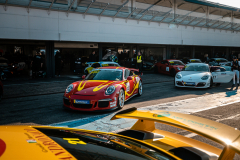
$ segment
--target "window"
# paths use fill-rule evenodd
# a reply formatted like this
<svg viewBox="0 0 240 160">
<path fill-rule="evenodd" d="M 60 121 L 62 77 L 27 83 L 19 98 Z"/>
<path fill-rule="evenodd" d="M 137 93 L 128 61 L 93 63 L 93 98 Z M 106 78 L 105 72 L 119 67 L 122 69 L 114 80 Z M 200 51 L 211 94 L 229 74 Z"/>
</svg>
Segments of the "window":
<svg viewBox="0 0 240 160">
<path fill-rule="evenodd" d="M 125 69 L 124 77 L 126 80 L 129 75 L 130 77 L 130 71 L 127 69 Z"/>
<path fill-rule="evenodd" d="M 95 63 L 91 65 L 93 66 L 91 67 L 95 68 L 100 67 L 100 64 L 99 63 Z"/>
<path fill-rule="evenodd" d="M 161 61 L 161 64 L 169 63 L 167 61 Z"/>
</svg>

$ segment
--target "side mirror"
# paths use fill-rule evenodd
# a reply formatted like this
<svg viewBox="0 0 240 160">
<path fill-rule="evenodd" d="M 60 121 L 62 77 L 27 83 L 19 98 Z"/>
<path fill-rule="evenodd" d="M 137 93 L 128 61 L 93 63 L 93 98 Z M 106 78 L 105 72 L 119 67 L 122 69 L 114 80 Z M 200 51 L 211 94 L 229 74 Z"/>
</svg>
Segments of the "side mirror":
<svg viewBox="0 0 240 160">
<path fill-rule="evenodd" d="M 221 70 L 219 69 L 217 69 L 213 72 L 221 72 Z"/>
<path fill-rule="evenodd" d="M 165 63 L 166 66 L 168 66 L 168 63 Z"/>
<path fill-rule="evenodd" d="M 86 77 L 86 75 L 84 75 L 83 74 L 82 79 L 85 79 Z"/>
<path fill-rule="evenodd" d="M 132 78 L 133 77 L 129 76 L 128 75 L 127 80 L 132 80 Z"/>
</svg>

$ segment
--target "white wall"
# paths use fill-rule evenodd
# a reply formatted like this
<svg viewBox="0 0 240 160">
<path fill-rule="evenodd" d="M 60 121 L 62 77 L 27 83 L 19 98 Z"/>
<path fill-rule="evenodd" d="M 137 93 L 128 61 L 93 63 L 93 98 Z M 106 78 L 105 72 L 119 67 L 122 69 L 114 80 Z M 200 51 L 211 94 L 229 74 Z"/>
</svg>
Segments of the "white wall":
<svg viewBox="0 0 240 160">
<path fill-rule="evenodd" d="M 46 10 L 30 9 L 30 13 L 27 13 L 26 8 L 15 7 L 9 6 L 6 12 L 1 5 L 0 8 L 0 39 L 16 39 L 39 40 L 71 41 L 94 42 L 128 43 L 162 44 L 185 45 L 195 45 L 218 46 L 233 46 L 240 47 L 240 33 L 232 33 L 229 31 L 223 31 L 210 29 L 208 30 L 204 28 L 203 29 L 190 27 L 181 26 L 177 27 L 173 25 L 168 26 L 168 24 L 162 23 L 159 27 L 159 24 L 155 22 L 151 22 L 149 26 L 148 22 L 142 21 L 138 24 L 136 20 L 128 20 L 126 24 L 125 19 L 116 18 L 114 22 L 113 22 L 112 18 L 107 17 L 103 17 L 99 20 L 97 16 L 86 15 L 85 20 L 81 14 L 69 13 L 68 18 L 64 12 L 51 11 L 50 15 L 48 15 Z"/>
</svg>

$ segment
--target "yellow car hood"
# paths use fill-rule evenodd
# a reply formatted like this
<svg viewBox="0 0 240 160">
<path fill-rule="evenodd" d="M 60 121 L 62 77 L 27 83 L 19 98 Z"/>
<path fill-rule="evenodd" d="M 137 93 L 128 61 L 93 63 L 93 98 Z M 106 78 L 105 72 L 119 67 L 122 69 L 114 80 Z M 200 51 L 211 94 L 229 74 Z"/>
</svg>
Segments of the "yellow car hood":
<svg viewBox="0 0 240 160">
<path fill-rule="evenodd" d="M 77 160 L 73 156 L 54 141 L 39 131 L 31 127 L 25 126 L 0 126 L 0 159 L 3 160 L 15 159 L 24 160 L 32 159 L 37 160 L 62 160 L 60 159 L 69 160 Z"/>
</svg>

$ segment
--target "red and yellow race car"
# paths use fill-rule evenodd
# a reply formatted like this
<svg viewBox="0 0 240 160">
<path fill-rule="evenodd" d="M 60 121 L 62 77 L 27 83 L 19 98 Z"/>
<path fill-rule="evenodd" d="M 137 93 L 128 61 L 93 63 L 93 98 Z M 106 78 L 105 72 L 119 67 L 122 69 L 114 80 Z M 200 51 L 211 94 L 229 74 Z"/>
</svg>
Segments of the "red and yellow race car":
<svg viewBox="0 0 240 160">
<path fill-rule="evenodd" d="M 174 59 L 166 59 L 168 60 L 163 60 L 159 62 L 155 65 L 155 69 L 154 69 L 156 73 L 160 73 L 167 74 L 173 76 L 177 75 L 175 74 L 177 73 L 183 69 L 185 65 L 182 61 Z"/>
<path fill-rule="evenodd" d="M 63 98 L 64 108 L 75 110 L 86 111 L 92 111 L 111 110 L 119 108 L 123 108 L 124 102 L 128 100 L 132 97 L 136 95 L 142 96 L 142 80 L 139 76 L 134 74 L 134 72 L 139 70 L 122 67 L 101 67 L 91 71 L 91 73 L 87 75 L 87 77 L 83 76 L 83 80 L 75 82 L 69 85 L 66 90 Z"/>
</svg>

